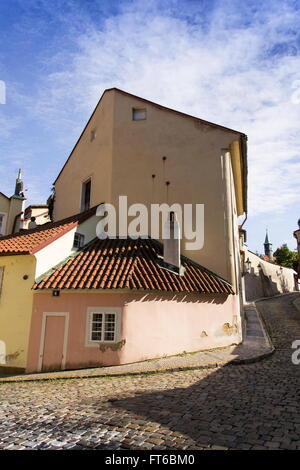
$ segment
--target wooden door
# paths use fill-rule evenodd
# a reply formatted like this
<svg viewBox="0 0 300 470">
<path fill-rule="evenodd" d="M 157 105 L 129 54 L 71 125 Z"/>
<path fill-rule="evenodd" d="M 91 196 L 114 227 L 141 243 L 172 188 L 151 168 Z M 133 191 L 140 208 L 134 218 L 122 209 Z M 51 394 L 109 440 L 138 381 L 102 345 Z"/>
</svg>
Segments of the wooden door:
<svg viewBox="0 0 300 470">
<path fill-rule="evenodd" d="M 46 315 L 46 319 L 45 330 L 44 343 L 42 365 L 42 371 L 60 370 L 62 369 L 64 346 L 66 321 L 65 316 Z"/>
</svg>

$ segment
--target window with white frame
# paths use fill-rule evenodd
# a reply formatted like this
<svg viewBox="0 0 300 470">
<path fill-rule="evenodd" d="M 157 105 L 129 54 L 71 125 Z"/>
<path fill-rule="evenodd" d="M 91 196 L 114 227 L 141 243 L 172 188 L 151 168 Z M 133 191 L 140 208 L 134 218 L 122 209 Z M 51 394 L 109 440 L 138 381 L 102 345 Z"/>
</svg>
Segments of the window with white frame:
<svg viewBox="0 0 300 470">
<path fill-rule="evenodd" d="M 89 321 L 88 342 L 117 342 L 119 334 L 120 326 L 120 312 L 111 308 L 88 308 L 89 316 Z"/>
<path fill-rule="evenodd" d="M 146 108 L 133 108 L 132 111 L 132 120 L 137 121 L 142 120 L 146 120 Z"/>
<path fill-rule="evenodd" d="M 79 249 L 83 247 L 84 243 L 84 235 L 76 232 L 74 235 L 74 238 L 73 247 Z"/>
</svg>

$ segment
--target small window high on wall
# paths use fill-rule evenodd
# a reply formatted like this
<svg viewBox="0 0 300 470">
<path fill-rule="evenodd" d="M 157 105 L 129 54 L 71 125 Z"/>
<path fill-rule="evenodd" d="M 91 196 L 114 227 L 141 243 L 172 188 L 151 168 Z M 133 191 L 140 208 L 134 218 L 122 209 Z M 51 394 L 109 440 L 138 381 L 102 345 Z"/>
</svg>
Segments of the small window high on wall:
<svg viewBox="0 0 300 470">
<path fill-rule="evenodd" d="M 137 121 L 142 120 L 146 120 L 146 108 L 133 108 L 132 111 L 132 120 Z"/>
<path fill-rule="evenodd" d="M 89 209 L 90 208 L 91 190 L 91 179 L 87 179 L 82 185 L 81 207 L 81 211 L 84 211 Z"/>
</svg>

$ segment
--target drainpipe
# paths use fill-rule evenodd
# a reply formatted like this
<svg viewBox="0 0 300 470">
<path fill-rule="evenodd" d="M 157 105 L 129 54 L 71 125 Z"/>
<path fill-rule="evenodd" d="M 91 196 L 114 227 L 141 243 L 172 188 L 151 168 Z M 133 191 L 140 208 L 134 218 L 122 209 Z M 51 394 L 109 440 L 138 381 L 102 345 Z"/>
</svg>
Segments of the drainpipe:
<svg viewBox="0 0 300 470">
<path fill-rule="evenodd" d="M 241 223 L 240 228 L 241 230 L 246 221 L 248 216 L 248 214 L 246 211 L 245 218 L 245 220 L 244 218 L 242 225 Z"/>
<path fill-rule="evenodd" d="M 224 166 L 225 192 L 225 216 L 227 241 L 228 251 L 228 263 L 229 279 L 236 294 L 237 292 L 235 269 L 234 251 L 233 247 L 234 243 L 233 241 L 232 220 L 232 216 L 231 186 L 230 184 L 231 180 L 230 153 L 227 149 L 223 156 Z"/>
<path fill-rule="evenodd" d="M 231 156 L 228 149 L 222 149 L 226 151 L 223 155 L 224 174 L 225 184 L 225 218 L 226 228 L 225 226 L 227 240 L 228 252 L 228 270 L 231 284 L 237 297 L 238 304 L 238 308 L 240 312 L 240 320 L 238 320 L 238 316 L 236 312 L 233 313 L 232 324 L 237 326 L 239 335 L 242 341 L 244 338 L 244 332 L 243 305 L 243 301 L 241 293 L 242 287 L 239 286 L 238 274 L 238 270 L 234 240 L 234 222 L 233 211 L 232 188 L 234 184 L 231 169 Z"/>
</svg>

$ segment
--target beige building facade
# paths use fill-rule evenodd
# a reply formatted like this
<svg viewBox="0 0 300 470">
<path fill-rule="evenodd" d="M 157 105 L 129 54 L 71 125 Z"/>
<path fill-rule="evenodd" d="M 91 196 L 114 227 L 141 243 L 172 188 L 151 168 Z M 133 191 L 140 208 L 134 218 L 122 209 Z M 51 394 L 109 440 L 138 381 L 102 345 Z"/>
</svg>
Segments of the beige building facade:
<svg viewBox="0 0 300 470">
<path fill-rule="evenodd" d="M 238 290 L 240 271 L 237 217 L 246 212 L 247 171 L 246 136 L 242 133 L 172 110 L 117 89 L 111 89 L 105 91 L 66 163 L 54 183 L 55 188 L 54 221 L 76 213 L 87 208 L 85 199 L 89 199 L 90 207 L 104 202 L 113 204 L 117 209 L 119 196 L 126 195 L 128 199 L 128 205 L 141 203 L 150 208 L 150 204 L 204 204 L 204 245 L 202 249 L 193 251 L 185 251 L 185 241 L 184 233 L 181 248 L 182 253 L 233 283 L 236 293 Z"/>
</svg>

